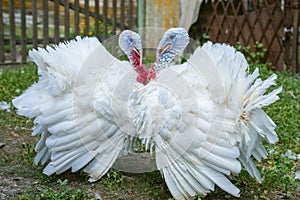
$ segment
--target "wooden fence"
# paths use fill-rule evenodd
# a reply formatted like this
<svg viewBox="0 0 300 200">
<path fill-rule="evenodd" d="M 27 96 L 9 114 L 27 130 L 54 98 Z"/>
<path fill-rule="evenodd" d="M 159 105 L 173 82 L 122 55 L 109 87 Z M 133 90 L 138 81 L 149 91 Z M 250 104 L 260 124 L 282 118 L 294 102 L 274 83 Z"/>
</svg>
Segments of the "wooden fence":
<svg viewBox="0 0 300 200">
<path fill-rule="evenodd" d="M 267 50 L 265 56 L 265 60 L 271 62 L 276 68 L 278 70 L 282 71 L 288 68 L 295 72 L 300 72 L 299 31 L 299 4 L 298 0 L 285 0 L 284 2 L 279 0 L 266 0 L 260 1 L 256 0 L 240 1 L 229 0 L 227 1 L 215 1 L 204 4 L 201 8 L 200 17 L 195 25 L 195 26 L 202 27 L 202 32 L 208 34 L 210 39 L 215 42 L 225 42 L 234 45 L 238 42 L 245 46 L 246 45 L 255 46 L 256 42 L 262 43 Z"/>
<path fill-rule="evenodd" d="M 50 43 L 56 43 L 73 38 L 77 35 L 94 35 L 102 40 L 124 29 L 129 29 L 136 28 L 138 23 L 138 14 L 143 17 L 142 25 L 147 26 L 155 26 L 155 20 L 164 18 L 164 25 L 173 24 L 176 13 L 179 7 L 174 6 L 175 2 L 172 1 L 172 5 L 162 3 L 163 1 L 131 0 L 35 0 L 28 1 L 24 0 L 0 0 L 0 65 L 9 66 L 27 61 L 28 49 L 44 46 Z M 189 34 L 195 39 L 199 38 L 203 32 L 207 34 L 213 42 L 225 42 L 235 45 L 238 41 L 243 45 L 249 45 L 253 46 L 256 41 L 262 43 L 267 50 L 265 60 L 270 62 L 279 70 L 284 70 L 288 68 L 297 73 L 300 73 L 299 30 L 299 0 L 229 0 L 225 1 L 219 0 L 209 0 L 202 4 L 198 21 L 192 27 Z M 147 12 L 151 11 L 150 6 L 157 10 L 159 14 L 154 15 L 153 19 L 147 19 Z M 138 2 L 147 4 L 141 13 L 138 13 Z M 173 6 L 174 13 L 168 9 L 161 6 Z M 172 15 L 168 21 L 167 12 Z"/>
<path fill-rule="evenodd" d="M 58 43 L 59 41 L 66 40 L 73 38 L 77 35 L 93 35 L 103 40 L 121 30 L 130 29 L 137 27 L 137 0 L 83 0 L 34 0 L 30 1 L 22 0 L 0 0 L 0 65 L 14 65 L 26 62 L 27 60 L 28 49 L 35 48 L 39 46 L 44 46 L 50 43 Z"/>
</svg>

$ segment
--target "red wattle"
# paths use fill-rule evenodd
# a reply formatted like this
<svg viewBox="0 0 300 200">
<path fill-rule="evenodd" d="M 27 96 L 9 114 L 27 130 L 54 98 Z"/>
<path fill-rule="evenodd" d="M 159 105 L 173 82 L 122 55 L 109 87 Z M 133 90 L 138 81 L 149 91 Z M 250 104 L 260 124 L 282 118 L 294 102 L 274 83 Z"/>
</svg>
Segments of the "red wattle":
<svg viewBox="0 0 300 200">
<path fill-rule="evenodd" d="M 147 85 L 147 79 L 148 73 L 144 65 L 140 66 L 135 66 L 135 71 L 140 75 L 137 77 L 137 81 L 145 85 L 146 83 Z"/>
<path fill-rule="evenodd" d="M 135 71 L 140 75 L 137 77 L 137 81 L 145 85 L 147 84 L 147 80 L 148 72 L 146 68 L 143 63 L 142 65 L 140 62 L 140 56 L 136 51 L 132 51 L 132 53 L 131 62 L 134 67 Z"/>
<path fill-rule="evenodd" d="M 154 67 L 155 69 L 155 65 L 152 65 L 149 71 L 149 73 L 147 77 L 148 80 L 154 79 L 156 77 L 156 73 Z"/>
</svg>

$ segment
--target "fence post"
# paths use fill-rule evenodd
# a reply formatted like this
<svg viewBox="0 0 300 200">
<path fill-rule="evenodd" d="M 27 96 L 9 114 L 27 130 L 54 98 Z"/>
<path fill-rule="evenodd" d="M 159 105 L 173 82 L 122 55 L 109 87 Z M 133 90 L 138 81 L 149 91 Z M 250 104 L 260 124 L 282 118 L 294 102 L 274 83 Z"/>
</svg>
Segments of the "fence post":
<svg viewBox="0 0 300 200">
<path fill-rule="evenodd" d="M 80 33 L 80 27 L 79 29 L 80 20 L 79 13 L 80 15 L 79 10 L 79 0 L 75 0 L 74 3 L 75 7 L 74 12 L 75 17 L 74 22 L 74 32 L 75 36 L 79 35 Z"/>
<path fill-rule="evenodd" d="M 104 32 L 104 36 L 103 40 L 106 39 L 107 39 L 108 35 L 107 25 L 107 21 L 108 7 L 108 0 L 104 0 L 103 5 L 103 16 Z"/>
<path fill-rule="evenodd" d="M 48 5 L 48 0 L 43 0 L 43 15 L 46 15 L 43 18 L 43 44 L 44 46 L 48 45 L 49 41 L 49 23 L 48 19 L 49 17 L 48 10 L 49 12 Z"/>
<path fill-rule="evenodd" d="M 140 28 L 144 27 L 144 17 L 145 13 L 144 8 L 145 10 L 144 5 L 145 7 L 144 3 L 144 0 L 138 0 L 138 28 Z"/>
<path fill-rule="evenodd" d="M 60 30 L 59 15 L 59 2 L 58 0 L 54 0 L 54 42 L 57 43 L 60 41 L 60 32 L 59 28 Z"/>
<path fill-rule="evenodd" d="M 294 0 L 293 3 L 292 8 L 293 22 L 292 27 L 293 25 L 293 33 L 292 50 L 292 59 L 291 64 L 293 73 L 300 72 L 300 67 L 298 62 L 299 56 L 298 52 L 299 38 L 299 17 L 300 19 L 299 12 L 299 5 L 298 0 Z"/>
<path fill-rule="evenodd" d="M 132 29 L 133 25 L 133 4 L 132 0 L 129 0 L 129 15 L 128 19 L 129 17 L 128 25 L 129 29 Z"/>
<path fill-rule="evenodd" d="M 5 61 L 4 48 L 4 30 L 3 15 L 3 10 L 2 10 L 3 8 L 2 1 L 0 1 L 0 62 L 4 63 L 3 62 Z"/>
<path fill-rule="evenodd" d="M 121 25 L 120 23 L 121 27 L 120 25 L 121 30 L 124 30 L 125 28 L 125 2 L 123 1 L 121 1 L 121 19 L 120 21 Z"/>
<path fill-rule="evenodd" d="M 95 0 L 94 15 L 94 34 L 98 39 L 99 37 L 99 0 Z"/>
<path fill-rule="evenodd" d="M 11 60 L 12 62 L 16 62 L 16 41 L 15 24 L 15 14 L 14 1 L 9 1 L 9 15 L 10 31 L 10 40 L 11 56 Z"/>
<path fill-rule="evenodd" d="M 26 28 L 26 7 L 25 0 L 21 0 L 21 47 L 22 45 L 21 50 L 21 60 L 23 63 L 26 62 L 27 58 L 27 45 Z"/>
<path fill-rule="evenodd" d="M 69 3 L 70 3 L 69 0 L 65 0 L 64 9 L 65 14 L 64 23 L 64 39 L 67 40 L 70 38 L 70 13 L 69 8 L 70 10 Z"/>
<path fill-rule="evenodd" d="M 89 24 L 90 24 L 89 21 L 90 10 L 89 9 L 89 0 L 85 0 L 84 3 L 84 13 L 85 11 L 84 20 L 84 33 L 87 37 L 88 36 L 90 31 Z"/>
<path fill-rule="evenodd" d="M 112 17 L 111 15 L 112 21 L 112 34 L 115 35 L 116 33 L 116 26 L 117 16 L 116 18 L 117 12 L 117 1 L 115 0 L 113 0 L 112 5 L 113 3 Z"/>
<path fill-rule="evenodd" d="M 37 25 L 38 27 L 37 18 L 37 0 L 33 0 L 32 3 L 32 40 L 33 48 L 37 48 L 38 46 L 38 30 Z"/>
</svg>

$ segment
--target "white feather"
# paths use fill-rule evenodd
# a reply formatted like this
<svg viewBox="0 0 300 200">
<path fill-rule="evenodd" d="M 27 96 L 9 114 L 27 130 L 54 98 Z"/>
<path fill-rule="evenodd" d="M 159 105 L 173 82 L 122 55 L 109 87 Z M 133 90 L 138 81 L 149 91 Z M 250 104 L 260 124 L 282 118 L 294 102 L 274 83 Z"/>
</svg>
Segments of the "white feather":
<svg viewBox="0 0 300 200">
<path fill-rule="evenodd" d="M 50 175 L 54 173 L 59 174 L 71 168 L 73 172 L 85 167 L 86 170 L 94 180 L 101 178 L 113 164 L 122 148 L 124 141 L 125 135 L 115 123 L 112 119 L 112 114 L 111 109 L 109 109 L 112 96 L 112 92 L 125 72 L 129 72 L 132 68 L 128 62 L 121 62 L 114 58 L 100 43 L 96 38 L 82 38 L 78 37 L 74 40 L 56 45 L 53 47 L 48 46 L 46 49 L 31 50 L 29 54 L 32 59 L 38 66 L 39 81 L 26 90 L 21 96 L 16 98 L 13 103 L 20 114 L 34 119 L 35 127 L 32 135 L 42 134 L 36 146 L 38 153 L 35 159 L 35 164 L 41 163 L 45 164 L 50 157 L 50 161 L 44 170 L 44 173 Z M 100 79 L 102 71 L 106 71 L 106 78 L 102 80 Z M 94 93 L 97 87 L 98 93 Z M 115 73 L 109 74 L 110 71 Z"/>
</svg>

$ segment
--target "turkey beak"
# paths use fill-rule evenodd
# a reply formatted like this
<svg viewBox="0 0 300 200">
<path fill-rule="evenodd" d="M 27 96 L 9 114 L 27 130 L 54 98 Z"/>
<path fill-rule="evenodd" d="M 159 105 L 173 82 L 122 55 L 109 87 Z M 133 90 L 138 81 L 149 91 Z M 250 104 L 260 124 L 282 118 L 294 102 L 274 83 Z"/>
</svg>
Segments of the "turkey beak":
<svg viewBox="0 0 300 200">
<path fill-rule="evenodd" d="M 159 54 L 157 55 L 161 56 L 162 55 L 171 49 L 172 45 L 171 43 L 167 43 L 163 45 L 159 50 Z"/>
<path fill-rule="evenodd" d="M 140 59 L 140 63 L 139 63 L 141 67 L 142 63 L 142 50 L 138 48 L 135 46 L 133 46 L 133 51 L 135 51 L 137 55 L 138 55 Z"/>
<path fill-rule="evenodd" d="M 140 52 L 138 48 L 134 46 L 133 45 L 133 49 L 137 54 L 138 55 L 140 56 Z"/>
</svg>

